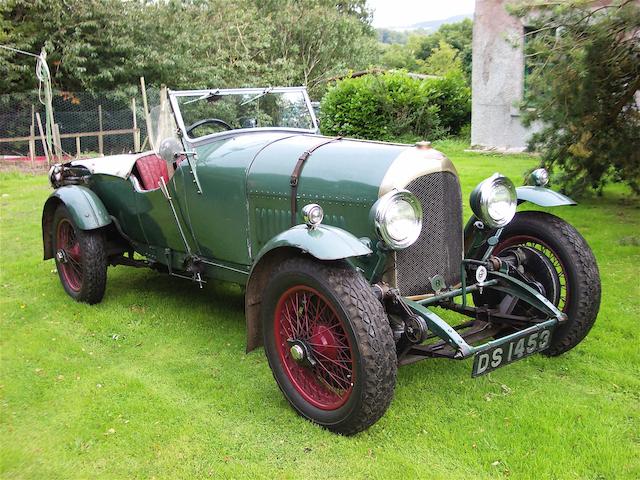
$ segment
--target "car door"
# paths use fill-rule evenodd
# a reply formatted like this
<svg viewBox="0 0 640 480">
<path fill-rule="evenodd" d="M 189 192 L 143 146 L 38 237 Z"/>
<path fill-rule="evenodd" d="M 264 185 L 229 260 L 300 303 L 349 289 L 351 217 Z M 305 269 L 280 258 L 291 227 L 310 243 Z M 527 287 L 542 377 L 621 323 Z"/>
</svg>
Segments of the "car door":
<svg viewBox="0 0 640 480">
<path fill-rule="evenodd" d="M 187 253 L 187 249 L 177 222 L 180 222 L 187 241 L 192 249 L 195 243 L 190 235 L 190 230 L 183 206 L 178 199 L 182 196 L 178 193 L 184 182 L 184 171 L 179 167 L 170 180 L 166 183 L 168 192 L 176 212 L 175 216 L 167 198 L 160 188 L 149 190 L 143 190 L 136 188 L 134 194 L 139 221 L 146 241 L 151 246 L 167 248 L 177 252 Z"/>
<path fill-rule="evenodd" d="M 260 134 L 240 133 L 234 136 L 210 140 L 206 143 L 195 147 L 196 154 L 195 169 L 202 190 L 199 194 L 197 185 L 188 179 L 193 175 L 186 171 L 184 185 L 187 211 L 193 234 L 202 256 L 240 265 L 249 265 L 251 255 L 249 241 L 246 184 L 246 173 L 251 161 L 260 148 L 264 146 L 266 137 Z"/>
</svg>

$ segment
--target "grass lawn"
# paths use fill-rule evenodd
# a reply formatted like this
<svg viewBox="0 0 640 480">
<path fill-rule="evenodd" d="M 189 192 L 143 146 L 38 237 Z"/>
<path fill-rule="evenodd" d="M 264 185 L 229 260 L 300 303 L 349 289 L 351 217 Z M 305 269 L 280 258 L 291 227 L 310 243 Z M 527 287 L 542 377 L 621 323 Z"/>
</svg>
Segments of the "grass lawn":
<svg viewBox="0 0 640 480">
<path fill-rule="evenodd" d="M 225 478 L 232 477 L 311 478 L 343 477 L 360 478 L 570 478 L 601 479 L 640 478 L 640 361 L 638 265 L 640 261 L 640 202 L 630 199 L 625 188 L 612 185 L 602 198 L 587 198 L 577 207 L 561 207 L 553 212 L 573 223 L 592 245 L 599 263 L 604 295 L 598 321 L 589 336 L 575 349 L 559 358 L 531 357 L 477 379 L 470 379 L 471 361 L 429 360 L 399 369 L 396 397 L 386 415 L 369 430 L 352 438 L 339 437 L 302 419 L 290 408 L 276 386 L 261 349 L 246 356 L 242 290 L 236 286 L 219 283 L 200 289 L 190 282 L 124 266 L 110 269 L 106 297 L 95 307 L 73 302 L 62 290 L 52 261 L 42 262 L 40 210 L 50 191 L 46 176 L 2 173 L 0 179 L 0 477 L 5 478 Z M 438 146 L 453 159 L 461 175 L 465 199 L 477 182 L 499 170 L 519 183 L 523 171 L 536 163 L 531 157 L 464 153 L 462 145 L 446 141 Z"/>
</svg>

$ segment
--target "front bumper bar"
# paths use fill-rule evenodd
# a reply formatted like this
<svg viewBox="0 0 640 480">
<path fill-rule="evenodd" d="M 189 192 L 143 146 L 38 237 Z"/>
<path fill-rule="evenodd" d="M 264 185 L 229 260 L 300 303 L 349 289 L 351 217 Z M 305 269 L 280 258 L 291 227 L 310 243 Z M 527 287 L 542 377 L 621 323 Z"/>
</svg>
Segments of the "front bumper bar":
<svg viewBox="0 0 640 480">
<path fill-rule="evenodd" d="M 523 282 L 501 271 L 488 271 L 487 281 L 452 290 L 420 300 L 401 298 L 410 311 L 424 320 L 433 337 L 438 337 L 440 342 L 424 345 L 413 345 L 401 354 L 399 359 L 401 364 L 413 363 L 428 357 L 442 357 L 458 359 L 465 359 L 490 349 L 496 345 L 525 334 L 531 333 L 555 326 L 566 321 L 566 316 L 542 294 Z M 504 325 L 495 325 L 490 322 L 477 319 L 454 327 L 426 307 L 432 305 L 440 305 L 459 296 L 465 298 L 467 294 L 484 288 L 496 290 L 513 296 L 529 304 L 542 313 L 547 318 L 495 340 L 473 345 L 494 335 L 504 327 Z"/>
</svg>

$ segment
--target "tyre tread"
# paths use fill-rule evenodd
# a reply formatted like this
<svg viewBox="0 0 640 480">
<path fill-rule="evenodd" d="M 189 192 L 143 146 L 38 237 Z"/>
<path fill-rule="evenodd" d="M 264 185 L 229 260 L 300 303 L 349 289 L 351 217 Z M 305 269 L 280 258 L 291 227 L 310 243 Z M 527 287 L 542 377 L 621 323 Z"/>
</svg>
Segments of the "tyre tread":
<svg viewBox="0 0 640 480">
<path fill-rule="evenodd" d="M 381 303 L 374 295 L 369 284 L 360 273 L 342 262 L 321 263 L 304 257 L 294 257 L 283 262 L 273 271 L 273 276 L 286 271 L 294 271 L 303 272 L 326 281 L 329 288 L 333 291 L 348 314 L 359 346 L 364 376 L 362 387 L 361 408 L 357 409 L 343 421 L 337 424 L 325 426 L 330 430 L 345 435 L 353 435 L 368 428 L 382 417 L 392 401 L 396 382 L 397 364 L 395 345 L 389 323 Z"/>
<path fill-rule="evenodd" d="M 573 226 L 557 216 L 545 212 L 535 211 L 519 212 L 504 233 L 506 234 L 517 229 L 523 229 L 533 232 L 545 232 L 552 237 L 554 242 L 566 252 L 571 261 L 571 265 L 564 265 L 565 270 L 573 270 L 577 281 L 572 284 L 570 292 L 569 319 L 567 324 L 558 328 L 551 345 L 543 354 L 549 356 L 557 356 L 573 348 L 584 339 L 594 325 L 599 309 L 601 298 L 601 286 L 599 272 L 594 254 L 584 238 Z M 564 274 L 569 275 L 568 271 Z"/>
<path fill-rule="evenodd" d="M 59 276 L 65 290 L 75 301 L 91 304 L 99 303 L 103 298 L 106 288 L 108 259 L 107 258 L 105 234 L 100 229 L 92 230 L 80 230 L 75 224 L 66 207 L 62 204 L 56 210 L 52 227 L 54 241 L 57 241 L 56 236 L 57 225 L 62 218 L 68 219 L 72 224 L 75 230 L 80 246 L 82 254 L 83 275 L 82 286 L 79 292 L 75 292 L 66 287 L 65 281 L 61 272 Z"/>
</svg>

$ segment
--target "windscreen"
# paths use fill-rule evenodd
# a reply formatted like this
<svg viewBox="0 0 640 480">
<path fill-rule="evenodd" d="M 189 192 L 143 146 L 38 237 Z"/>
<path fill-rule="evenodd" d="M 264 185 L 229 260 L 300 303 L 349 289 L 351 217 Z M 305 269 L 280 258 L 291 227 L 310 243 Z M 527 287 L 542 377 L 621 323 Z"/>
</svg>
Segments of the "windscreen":
<svg viewBox="0 0 640 480">
<path fill-rule="evenodd" d="M 304 93 L 300 91 L 248 93 L 218 93 L 214 91 L 198 95 L 177 97 L 178 105 L 189 137 L 195 138 L 228 130 L 268 127 L 291 128 L 313 130 L 315 126 Z"/>
<path fill-rule="evenodd" d="M 173 137 L 176 137 L 177 128 L 168 102 L 163 102 L 159 105 L 152 108 L 150 112 L 151 130 L 149 133 L 149 140 L 152 148 L 158 155 L 160 146 L 163 140 Z"/>
</svg>

